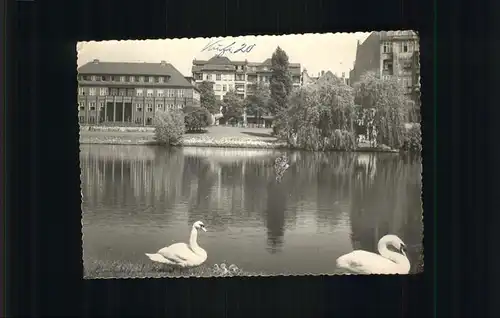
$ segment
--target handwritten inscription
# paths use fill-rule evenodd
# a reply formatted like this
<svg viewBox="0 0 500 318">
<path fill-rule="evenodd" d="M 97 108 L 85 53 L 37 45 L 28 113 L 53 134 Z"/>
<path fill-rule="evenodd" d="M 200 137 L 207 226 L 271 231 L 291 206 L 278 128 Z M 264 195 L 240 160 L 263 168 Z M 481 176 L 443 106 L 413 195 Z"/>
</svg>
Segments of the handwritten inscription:
<svg viewBox="0 0 500 318">
<path fill-rule="evenodd" d="M 242 53 L 250 53 L 256 45 L 254 44 L 249 45 L 246 43 L 241 43 L 237 44 L 235 40 L 231 44 L 222 43 L 222 40 L 215 40 L 217 41 L 212 41 L 207 44 L 200 52 L 209 51 L 216 51 L 216 56 L 222 56 L 227 53 L 231 54 Z"/>
</svg>

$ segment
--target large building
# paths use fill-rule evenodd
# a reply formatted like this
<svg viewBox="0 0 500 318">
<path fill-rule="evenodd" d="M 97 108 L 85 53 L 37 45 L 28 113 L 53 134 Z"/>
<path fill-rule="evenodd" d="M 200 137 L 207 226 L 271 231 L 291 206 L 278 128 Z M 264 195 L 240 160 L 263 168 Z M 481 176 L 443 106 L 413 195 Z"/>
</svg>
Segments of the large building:
<svg viewBox="0 0 500 318">
<path fill-rule="evenodd" d="M 358 82 L 363 74 L 368 71 L 375 71 L 382 78 L 387 78 L 391 76 L 397 76 L 402 82 L 406 89 L 407 94 L 419 105 L 420 77 L 419 50 L 419 37 L 414 31 L 389 31 L 387 32 L 372 32 L 361 45 L 358 40 L 354 67 L 349 76 L 352 85 Z"/>
<path fill-rule="evenodd" d="M 233 90 L 242 98 L 246 98 L 246 96 L 252 94 L 252 90 L 258 82 L 269 83 L 272 74 L 270 57 L 261 63 L 250 62 L 246 61 L 232 61 L 228 58 L 223 56 L 215 56 L 208 60 L 193 60 L 192 72 L 195 80 L 198 84 L 204 81 L 209 81 L 214 83 L 214 94 L 221 100 L 228 91 Z M 301 83 L 301 65 L 297 63 L 290 63 L 289 68 L 292 78 L 293 87 L 300 87 Z"/>
<path fill-rule="evenodd" d="M 78 115 L 80 124 L 100 124 L 117 123 L 141 125 L 151 125 L 157 110 L 181 109 L 187 106 L 200 106 L 200 95 L 198 89 L 191 83 L 172 65 L 163 61 L 159 63 L 135 63 L 113 62 L 102 62 L 97 59 L 82 66 L 78 70 Z"/>
</svg>

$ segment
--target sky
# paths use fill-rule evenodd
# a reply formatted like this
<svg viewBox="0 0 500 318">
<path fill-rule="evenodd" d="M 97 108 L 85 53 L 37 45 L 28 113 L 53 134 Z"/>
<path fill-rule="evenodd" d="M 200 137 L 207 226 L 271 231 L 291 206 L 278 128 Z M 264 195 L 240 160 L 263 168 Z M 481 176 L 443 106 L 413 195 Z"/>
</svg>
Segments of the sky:
<svg viewBox="0 0 500 318">
<path fill-rule="evenodd" d="M 300 63 L 302 68 L 307 70 L 310 76 L 317 76 L 319 72 L 329 70 L 340 76 L 344 71 L 347 78 L 355 60 L 357 41 L 363 42 L 368 36 L 369 32 L 349 33 L 303 34 L 297 35 L 228 37 L 210 38 L 190 38 L 134 41 L 101 41 L 81 42 L 77 43 L 78 58 L 77 63 L 79 67 L 90 61 L 97 59 L 104 62 L 144 62 L 159 63 L 163 60 L 173 65 L 185 76 L 191 76 L 192 59 L 207 60 L 215 55 L 218 51 L 203 49 L 217 40 L 221 47 L 225 47 L 234 42 L 232 52 L 225 51 L 224 55 L 232 60 L 247 60 L 251 62 L 261 62 L 271 57 L 278 45 L 287 53 L 290 63 Z M 243 45 L 247 48 L 247 52 L 234 52 Z"/>
</svg>

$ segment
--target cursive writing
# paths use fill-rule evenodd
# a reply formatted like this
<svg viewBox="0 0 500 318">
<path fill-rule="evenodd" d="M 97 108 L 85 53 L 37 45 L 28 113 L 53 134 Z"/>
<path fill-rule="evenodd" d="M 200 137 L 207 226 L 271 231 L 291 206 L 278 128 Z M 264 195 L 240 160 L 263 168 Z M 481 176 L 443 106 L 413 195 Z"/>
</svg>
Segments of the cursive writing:
<svg viewBox="0 0 500 318">
<path fill-rule="evenodd" d="M 200 52 L 207 51 L 216 51 L 216 56 L 222 56 L 227 53 L 233 54 L 238 53 L 250 53 L 256 45 L 254 44 L 248 45 L 247 43 L 243 43 L 237 44 L 235 40 L 229 44 L 221 43 L 222 40 L 215 40 L 217 41 L 212 41 L 207 44 Z"/>
</svg>

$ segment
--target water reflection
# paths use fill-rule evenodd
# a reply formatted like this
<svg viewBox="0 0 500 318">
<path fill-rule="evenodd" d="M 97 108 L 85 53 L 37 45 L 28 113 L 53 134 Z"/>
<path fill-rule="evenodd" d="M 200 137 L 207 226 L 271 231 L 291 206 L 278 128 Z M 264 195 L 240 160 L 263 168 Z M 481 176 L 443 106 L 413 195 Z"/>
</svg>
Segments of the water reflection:
<svg viewBox="0 0 500 318">
<path fill-rule="evenodd" d="M 289 152 L 290 166 L 280 183 L 276 183 L 273 164 L 278 152 L 271 150 L 258 150 L 199 148 L 170 149 L 142 146 L 81 145 L 81 158 L 84 219 L 84 257 L 135 260 L 142 260 L 144 252 L 174 241 L 185 240 L 189 226 L 197 220 L 203 220 L 209 230 L 200 243 L 209 253 L 209 262 L 218 263 L 228 261 L 246 269 L 274 273 L 335 273 L 334 261 L 337 257 L 356 248 L 374 251 L 379 238 L 386 233 L 393 233 L 401 237 L 410 248 L 411 271 L 416 271 L 422 242 L 420 158 L 405 158 L 392 154 L 380 155 L 368 154 Z"/>
</svg>

